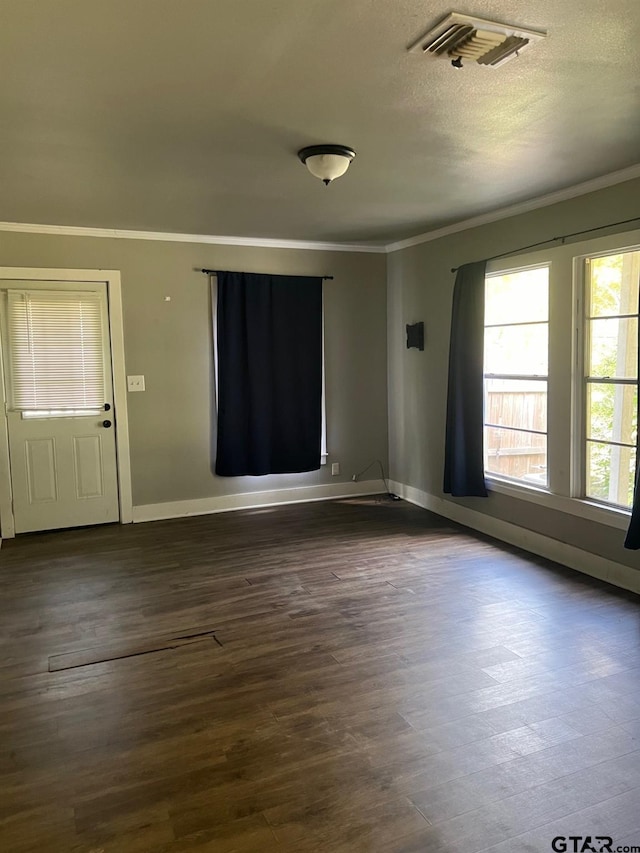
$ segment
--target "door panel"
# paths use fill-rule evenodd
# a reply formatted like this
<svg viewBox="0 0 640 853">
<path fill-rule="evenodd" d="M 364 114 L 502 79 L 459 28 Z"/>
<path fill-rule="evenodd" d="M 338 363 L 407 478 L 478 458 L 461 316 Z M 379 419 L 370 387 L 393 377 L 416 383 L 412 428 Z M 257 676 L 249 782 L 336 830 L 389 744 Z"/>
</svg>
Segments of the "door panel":
<svg viewBox="0 0 640 853">
<path fill-rule="evenodd" d="M 43 379 L 48 397 L 47 407 L 36 411 L 8 410 L 7 416 L 15 533 L 97 524 L 118 521 L 119 515 L 115 431 L 116 419 L 113 407 L 111 363 L 108 329 L 106 286 L 100 283 L 56 283 L 50 289 L 57 291 L 63 305 L 68 291 L 70 299 L 76 294 L 88 291 L 100 293 L 104 323 L 102 337 L 104 376 L 98 376 L 100 391 L 104 398 L 102 405 L 109 404 L 109 420 L 105 420 L 105 411 L 94 407 L 85 411 L 75 409 L 63 416 L 51 391 L 51 369 Z M 7 290 L 29 292 L 47 289 L 45 282 L 6 282 Z M 71 357 L 68 370 L 60 369 L 60 384 L 63 391 L 69 377 L 79 375 L 80 353 L 77 360 Z M 69 350 L 73 353 L 73 330 L 65 341 L 65 355 L 61 362 L 67 362 Z M 8 333 L 5 298 L 3 325 L 3 342 L 6 353 Z M 46 336 L 46 315 L 43 323 L 41 304 L 37 334 Z M 11 371 L 4 369 L 8 400 L 12 400 L 11 389 Z M 47 350 L 55 358 L 55 343 L 45 340 Z M 53 325 L 59 335 L 60 323 L 57 317 Z M 54 305 L 52 311 L 60 311 L 59 305 Z M 80 341 L 78 352 L 83 352 Z"/>
<path fill-rule="evenodd" d="M 57 500 L 57 489 L 55 465 L 55 440 L 51 438 L 43 438 L 41 439 L 27 439 L 24 443 L 25 457 L 27 472 L 28 500 L 30 504 L 49 502 Z"/>
<path fill-rule="evenodd" d="M 74 465 L 76 478 L 76 495 L 77 499 L 102 497 L 104 493 L 104 486 L 102 474 L 103 467 L 102 454 L 102 437 L 98 435 L 73 436 Z"/>
</svg>

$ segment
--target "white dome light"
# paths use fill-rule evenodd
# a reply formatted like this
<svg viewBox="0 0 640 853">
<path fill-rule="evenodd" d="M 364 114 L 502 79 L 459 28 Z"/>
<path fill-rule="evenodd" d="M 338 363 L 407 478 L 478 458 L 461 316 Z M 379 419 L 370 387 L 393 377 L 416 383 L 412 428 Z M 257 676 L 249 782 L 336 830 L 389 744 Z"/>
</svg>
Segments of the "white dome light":
<svg viewBox="0 0 640 853">
<path fill-rule="evenodd" d="M 356 154 L 352 149 L 341 145 L 316 145 L 301 149 L 298 153 L 298 157 L 307 167 L 311 174 L 323 181 L 327 185 L 331 182 L 345 173 Z"/>
</svg>

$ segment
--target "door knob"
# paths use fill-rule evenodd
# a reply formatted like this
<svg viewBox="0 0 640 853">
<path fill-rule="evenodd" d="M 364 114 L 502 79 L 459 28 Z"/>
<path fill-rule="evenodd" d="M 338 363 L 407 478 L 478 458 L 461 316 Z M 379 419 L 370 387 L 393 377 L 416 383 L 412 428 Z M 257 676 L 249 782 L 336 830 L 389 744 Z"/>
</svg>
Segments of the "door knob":
<svg viewBox="0 0 640 853">
<path fill-rule="evenodd" d="M 105 403 L 104 405 L 104 409 L 105 411 L 109 411 L 111 409 L 111 405 L 109 403 Z"/>
<path fill-rule="evenodd" d="M 103 420 L 102 425 L 105 428 L 110 428 L 112 424 L 113 423 L 109 420 Z"/>
</svg>

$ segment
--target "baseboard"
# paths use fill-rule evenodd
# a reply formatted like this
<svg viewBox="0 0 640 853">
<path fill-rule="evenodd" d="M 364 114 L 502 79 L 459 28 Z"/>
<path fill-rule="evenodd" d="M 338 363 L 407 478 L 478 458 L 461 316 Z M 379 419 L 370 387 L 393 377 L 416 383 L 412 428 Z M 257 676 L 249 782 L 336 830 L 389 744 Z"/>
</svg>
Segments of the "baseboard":
<svg viewBox="0 0 640 853">
<path fill-rule="evenodd" d="M 407 485 L 389 480 L 389 488 L 405 500 L 451 520 L 537 555 L 544 557 L 578 571 L 634 593 L 640 593 L 640 571 L 631 568 L 538 533 L 523 528 Z"/>
<path fill-rule="evenodd" d="M 135 506 L 133 508 L 133 523 L 217 513 L 287 504 L 291 504 L 379 494 L 383 491 L 381 480 L 369 480 L 369 481 L 329 484 L 228 495 L 217 497 Z"/>
</svg>

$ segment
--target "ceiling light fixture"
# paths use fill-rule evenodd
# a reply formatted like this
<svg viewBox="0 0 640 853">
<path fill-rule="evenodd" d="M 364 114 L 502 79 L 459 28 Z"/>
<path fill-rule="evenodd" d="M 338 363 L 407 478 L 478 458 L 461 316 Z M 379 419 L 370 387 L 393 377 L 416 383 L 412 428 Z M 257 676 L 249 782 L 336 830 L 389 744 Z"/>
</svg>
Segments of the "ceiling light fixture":
<svg viewBox="0 0 640 853">
<path fill-rule="evenodd" d="M 343 175 L 356 155 L 355 151 L 348 147 L 341 145 L 314 145 L 303 148 L 298 152 L 298 156 L 302 163 L 306 165 L 310 173 L 321 180 L 327 185 L 337 178 Z"/>
</svg>

